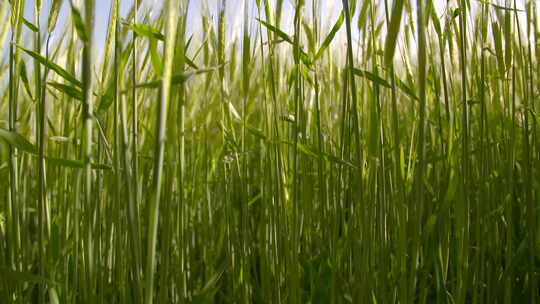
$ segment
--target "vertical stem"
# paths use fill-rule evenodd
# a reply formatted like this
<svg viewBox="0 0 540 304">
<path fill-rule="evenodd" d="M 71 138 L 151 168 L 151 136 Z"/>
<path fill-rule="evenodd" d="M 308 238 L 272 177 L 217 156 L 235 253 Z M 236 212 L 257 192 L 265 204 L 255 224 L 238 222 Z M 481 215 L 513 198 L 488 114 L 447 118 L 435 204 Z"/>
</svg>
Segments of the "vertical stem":
<svg viewBox="0 0 540 304">
<path fill-rule="evenodd" d="M 156 125 L 157 131 L 155 152 L 154 155 L 154 176 L 153 185 L 155 189 L 148 208 L 149 212 L 147 241 L 147 256 L 145 278 L 145 303 L 149 304 L 153 303 L 154 283 L 154 270 L 157 256 L 156 247 L 158 227 L 159 211 L 159 205 L 161 197 L 161 189 L 165 147 L 166 139 L 167 113 L 170 95 L 172 73 L 178 17 L 178 2 L 171 0 L 165 1 L 165 7 L 167 11 L 165 44 L 164 51 L 164 56 L 165 60 L 161 88 Z"/>
<path fill-rule="evenodd" d="M 302 72 L 301 74 L 302 64 L 300 58 L 300 52 L 301 48 L 300 44 L 302 12 L 303 4 L 303 0 L 299 0 L 297 4 L 295 15 L 294 53 L 296 74 L 294 92 L 294 139 L 293 168 L 293 197 L 291 233 L 292 233 L 292 245 L 289 249 L 291 253 L 291 260 L 288 266 L 291 271 L 291 287 L 292 295 L 291 303 L 300 303 L 301 299 L 298 290 L 300 290 L 298 261 L 300 232 L 299 223 L 300 196 L 299 159 L 298 150 L 300 130 L 302 121 L 301 112 L 303 108 L 302 101 L 303 97 L 302 84 Z"/>
<path fill-rule="evenodd" d="M 415 174 L 414 193 L 416 201 L 412 207 L 412 211 L 414 215 L 413 222 L 413 233 L 420 236 L 422 232 L 422 218 L 424 199 L 424 188 L 425 150 L 426 93 L 427 71 L 426 66 L 427 56 L 426 52 L 425 23 L 424 18 L 425 6 L 423 0 L 417 0 L 417 19 L 418 41 L 418 62 L 419 108 L 419 121 L 417 145 L 417 154 L 419 157 L 417 168 Z M 409 301 L 413 301 L 418 282 L 418 266 L 421 253 L 420 238 L 415 238 L 411 261 L 411 270 L 409 296 Z"/>
<path fill-rule="evenodd" d="M 45 159 L 46 137 L 46 125 L 45 120 L 47 119 L 46 88 L 48 69 L 46 66 L 43 76 L 43 84 L 40 90 L 42 90 L 40 96 L 41 102 L 39 117 L 39 149 L 38 153 L 39 161 L 39 187 L 38 208 L 39 226 L 40 254 L 40 274 L 43 278 L 45 275 L 45 254 L 43 245 L 44 241 L 44 234 L 45 224 L 43 223 L 45 215 L 47 209 L 46 204 L 47 195 L 46 190 L 46 166 Z M 50 34 L 48 34 L 46 45 L 46 57 L 48 60 L 49 54 L 49 50 Z M 44 297 L 45 291 L 41 289 L 40 293 L 40 297 Z"/>
<path fill-rule="evenodd" d="M 138 97 L 136 85 L 137 83 L 138 61 L 137 50 L 137 33 L 132 30 L 132 38 L 133 42 L 132 51 L 132 93 L 131 91 L 132 99 L 131 107 L 132 115 L 132 135 L 133 139 L 132 146 L 132 155 L 133 185 L 133 190 L 135 193 L 135 214 L 138 219 L 139 211 L 139 205 L 141 202 L 139 191 L 138 172 L 139 171 L 138 164 L 138 128 L 139 130 L 138 121 L 138 114 L 137 105 Z M 140 5 L 140 0 L 134 0 L 135 10 L 133 17 L 133 23 L 137 25 L 138 19 L 137 15 L 138 13 L 138 9 Z M 125 170 L 128 170 L 127 166 Z"/>
<path fill-rule="evenodd" d="M 461 13 L 459 17 L 460 35 L 460 54 L 461 82 L 462 98 L 461 102 L 462 110 L 462 121 L 461 130 L 462 134 L 461 173 L 461 181 L 462 197 L 456 218 L 458 219 L 457 223 L 458 233 L 457 237 L 459 252 L 456 262 L 458 266 L 457 278 L 458 284 L 457 288 L 458 292 L 457 297 L 457 303 L 464 303 L 466 292 L 466 285 L 468 265 L 467 246 L 468 248 L 468 211 L 469 207 L 468 182 L 468 144 L 468 113 L 467 90 L 467 55 L 466 51 L 467 45 L 467 26 L 466 22 L 467 14 L 467 0 L 461 0 L 460 5 Z"/>
<path fill-rule="evenodd" d="M 362 196 L 362 169 L 363 165 L 360 134 L 360 128 L 358 114 L 358 107 L 356 83 L 354 77 L 354 62 L 352 46 L 353 44 L 351 26 L 351 15 L 349 7 L 349 0 L 342 0 L 343 7 L 345 12 L 347 43 L 347 67 L 348 69 L 347 74 L 350 87 L 350 94 L 352 101 L 351 109 L 350 110 L 352 113 L 354 138 L 356 143 L 356 164 L 358 167 L 358 179 L 355 186 L 358 190 L 357 199 L 360 200 Z"/>
<path fill-rule="evenodd" d="M 19 42 L 22 22 L 21 18 L 22 14 L 22 10 L 21 6 L 24 6 L 24 1 L 11 1 L 16 3 L 11 6 L 11 12 L 15 17 L 11 21 L 11 32 L 9 62 L 9 89 L 8 122 L 8 127 L 11 132 L 16 132 L 17 128 L 16 124 L 18 109 L 18 75 L 17 71 L 18 63 L 18 53 L 15 49 L 16 44 Z M 10 235 L 11 249 L 8 253 L 8 258 L 11 265 L 18 269 L 20 268 L 18 255 L 19 249 L 21 245 L 19 223 L 19 177 L 17 165 L 18 165 L 18 150 L 10 144 L 9 149 L 9 160 L 10 198 L 9 207 L 11 211 L 12 220 L 7 223 L 11 223 L 6 230 L 10 231 Z"/>
<path fill-rule="evenodd" d="M 92 151 L 93 117 L 93 94 L 92 90 L 93 80 L 92 74 L 93 60 L 92 50 L 94 9 L 94 0 L 85 0 L 85 8 L 84 6 L 86 39 L 83 43 L 82 72 L 83 86 L 83 115 L 84 122 L 83 145 L 84 175 L 84 200 L 86 211 L 86 256 L 87 286 L 89 294 L 88 300 L 92 302 L 95 284 L 94 279 L 94 260 L 93 253 L 94 249 L 93 238 L 94 216 L 92 202 L 92 170 L 91 165 L 93 160 Z"/>
</svg>

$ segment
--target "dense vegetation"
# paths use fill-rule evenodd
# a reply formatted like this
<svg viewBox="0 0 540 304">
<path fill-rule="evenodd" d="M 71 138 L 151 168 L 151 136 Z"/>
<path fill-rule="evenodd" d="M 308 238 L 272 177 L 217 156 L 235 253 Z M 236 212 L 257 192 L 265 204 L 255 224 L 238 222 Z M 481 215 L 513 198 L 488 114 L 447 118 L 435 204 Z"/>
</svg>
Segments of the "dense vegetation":
<svg viewBox="0 0 540 304">
<path fill-rule="evenodd" d="M 540 243 L 538 225 L 540 146 L 537 123 L 540 80 L 540 47 L 537 3 L 533 0 L 452 0 L 342 0 L 337 5 L 339 17 L 320 9 L 325 0 L 202 1 L 220 9 L 214 17 L 204 4 L 194 25 L 188 22 L 189 0 L 167 0 L 151 14 L 139 1 L 112 1 L 106 43 L 100 51 L 94 38 L 94 7 L 101 1 L 33 1 L 35 18 L 24 18 L 25 0 L 0 2 L 0 41 L 2 47 L 0 73 L 0 303 L 539 303 Z M 232 36 L 225 11 L 244 11 L 239 32 Z M 293 10 L 293 20 L 283 20 L 285 9 Z M 119 17 L 119 5 L 129 6 L 127 15 Z M 59 16 L 67 16 L 67 22 L 57 22 Z M 192 28 L 203 29 L 191 37 Z"/>
</svg>

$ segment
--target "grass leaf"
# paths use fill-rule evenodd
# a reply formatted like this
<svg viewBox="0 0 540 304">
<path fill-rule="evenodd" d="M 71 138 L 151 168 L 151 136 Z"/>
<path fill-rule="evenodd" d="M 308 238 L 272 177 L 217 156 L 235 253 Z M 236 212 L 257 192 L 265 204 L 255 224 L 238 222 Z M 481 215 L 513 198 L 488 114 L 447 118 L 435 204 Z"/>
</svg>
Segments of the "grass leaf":
<svg viewBox="0 0 540 304">
<path fill-rule="evenodd" d="M 156 40 L 164 41 L 164 36 L 160 31 L 153 27 L 147 24 L 143 24 L 137 23 L 135 24 L 131 24 L 130 27 L 133 31 L 137 33 L 137 35 L 153 39 L 158 39 Z"/>
<path fill-rule="evenodd" d="M 19 48 L 45 66 L 54 71 L 60 76 L 79 87 L 83 84 L 72 75 L 64 69 L 58 65 L 49 60 L 37 53 L 36 52 L 19 47 Z"/>
<path fill-rule="evenodd" d="M 39 33 L 39 31 L 38 27 L 29 21 L 25 18 L 23 18 L 23 22 L 25 26 L 26 25 L 29 29 L 35 33 Z"/>
<path fill-rule="evenodd" d="M 71 5 L 71 13 L 73 25 L 74 25 L 78 36 L 82 41 L 87 41 L 88 37 L 84 22 L 83 21 L 81 14 L 78 8 L 74 5 L 72 0 Z"/>
<path fill-rule="evenodd" d="M 393 60 L 394 55 L 397 43 L 397 40 L 399 33 L 401 25 L 404 5 L 405 0 L 393 0 L 393 7 L 389 26 L 388 27 L 388 32 L 385 41 L 385 47 L 384 51 L 385 65 L 390 66 Z"/>
<path fill-rule="evenodd" d="M 82 90 L 74 86 L 69 85 L 56 82 L 48 82 L 48 85 L 56 89 L 61 92 L 66 94 L 72 98 L 82 101 L 83 99 L 83 94 Z"/>
<path fill-rule="evenodd" d="M 18 133 L 14 132 L 1 128 L 0 129 L 0 139 L 2 139 L 12 146 L 22 151 L 28 152 L 31 153 L 37 153 L 37 149 L 36 146 L 31 143 Z"/>
<path fill-rule="evenodd" d="M 48 22 L 48 32 L 51 33 L 54 29 L 56 25 L 61 7 L 63 2 L 63 0 L 53 0 L 52 3 L 49 13 Z"/>
<path fill-rule="evenodd" d="M 313 62 L 317 61 L 324 53 L 324 52 L 328 47 L 341 27 L 343 23 L 344 19 L 344 14 L 345 13 L 341 12 L 338 19 L 334 25 L 329 33 L 324 40 L 316 54 L 313 60 Z"/>
<path fill-rule="evenodd" d="M 378 76 L 370 72 L 364 70 L 356 69 L 358 68 L 353 68 L 353 73 L 358 76 L 363 77 L 379 85 L 381 85 L 387 88 L 391 87 L 389 83 L 385 80 Z"/>
</svg>

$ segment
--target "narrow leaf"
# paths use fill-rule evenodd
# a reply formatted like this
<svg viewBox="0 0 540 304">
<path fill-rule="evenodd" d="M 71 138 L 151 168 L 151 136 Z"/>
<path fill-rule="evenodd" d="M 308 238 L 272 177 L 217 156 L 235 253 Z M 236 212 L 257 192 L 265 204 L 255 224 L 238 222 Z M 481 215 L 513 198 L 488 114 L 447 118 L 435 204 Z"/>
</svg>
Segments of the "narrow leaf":
<svg viewBox="0 0 540 304">
<path fill-rule="evenodd" d="M 404 4 L 404 0 L 394 0 L 393 6 L 392 13 L 389 26 L 388 31 L 385 42 L 385 47 L 384 56 L 386 65 L 390 66 L 393 60 L 394 55 L 401 24 L 402 20 L 403 10 Z"/>
<path fill-rule="evenodd" d="M 23 83 L 25 90 L 30 97 L 32 100 L 33 98 L 32 91 L 31 91 L 29 82 L 27 74 L 26 65 L 22 61 L 18 64 L 20 64 L 20 76 Z"/>
<path fill-rule="evenodd" d="M 48 23 L 48 32 L 51 33 L 54 29 L 56 25 L 58 18 L 61 6 L 63 1 L 61 0 L 53 0 L 49 14 Z"/>
<path fill-rule="evenodd" d="M 355 68 L 353 68 L 353 73 L 358 76 L 363 77 L 375 83 L 383 86 L 389 88 L 391 87 L 389 83 L 385 80 L 378 76 L 370 72 L 362 70 Z"/>
<path fill-rule="evenodd" d="M 317 52 L 313 60 L 314 62 L 318 60 L 324 53 L 324 52 L 328 47 L 341 27 L 343 23 L 344 19 L 344 15 L 343 11 L 342 11 L 338 19 L 325 39 L 321 45 L 321 46 Z"/>
<path fill-rule="evenodd" d="M 158 51 L 157 46 L 157 40 L 152 38 L 151 40 L 150 38 L 150 47 L 149 45 L 152 65 L 153 69 L 156 74 L 157 75 L 161 77 L 163 73 L 163 64 L 161 60 L 161 56 Z"/>
<path fill-rule="evenodd" d="M 72 20 L 76 30 L 77 34 L 82 41 L 87 41 L 88 39 L 88 35 L 87 37 L 85 26 L 79 10 L 71 2 L 71 6 Z"/>
<path fill-rule="evenodd" d="M 264 21 L 257 18 L 256 20 L 263 24 L 266 27 L 273 32 L 279 37 L 283 40 L 291 44 L 293 44 L 293 42 L 291 38 L 286 33 L 282 31 L 278 28 Z"/>
<path fill-rule="evenodd" d="M 38 27 L 29 21 L 25 18 L 23 18 L 23 23 L 32 31 L 36 33 L 40 32 L 39 31 Z"/>
<path fill-rule="evenodd" d="M 37 148 L 31 143 L 18 133 L 14 132 L 1 128 L 0 129 L 0 139 L 1 139 L 5 140 L 8 144 L 22 151 L 28 152 L 31 153 L 37 153 Z"/>
<path fill-rule="evenodd" d="M 158 30 L 149 25 L 145 24 L 135 23 L 137 24 L 131 24 L 130 27 L 137 35 L 149 38 L 157 39 L 161 41 L 164 41 L 164 35 Z"/>
<path fill-rule="evenodd" d="M 19 47 L 19 48 L 32 57 L 42 64 L 46 66 L 51 70 L 55 71 L 58 75 L 62 77 L 66 80 L 78 86 L 78 87 L 82 87 L 82 83 L 78 80 L 72 75 L 64 69 L 63 68 L 44 57 L 37 53 L 36 52 Z"/>
<path fill-rule="evenodd" d="M 273 32 L 280 38 L 284 41 L 287 42 L 292 45 L 296 52 L 296 47 L 297 47 L 294 43 L 292 38 L 284 32 L 282 31 L 278 28 L 268 23 L 257 18 L 256 20 L 257 20 L 270 30 Z M 309 57 L 307 53 L 301 49 L 300 50 L 300 58 L 304 64 L 309 65 L 311 65 L 312 61 Z"/>
<path fill-rule="evenodd" d="M 48 82 L 48 85 L 65 94 L 75 99 L 83 101 L 83 94 L 81 90 L 73 86 L 55 82 Z"/>
</svg>

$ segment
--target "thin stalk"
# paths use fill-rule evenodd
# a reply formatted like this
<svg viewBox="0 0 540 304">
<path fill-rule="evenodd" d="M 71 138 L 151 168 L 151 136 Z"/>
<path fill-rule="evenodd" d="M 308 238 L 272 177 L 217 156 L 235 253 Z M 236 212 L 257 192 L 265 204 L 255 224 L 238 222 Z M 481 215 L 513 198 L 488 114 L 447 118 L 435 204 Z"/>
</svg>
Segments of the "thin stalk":
<svg viewBox="0 0 540 304">
<path fill-rule="evenodd" d="M 145 297 L 144 302 L 147 304 L 153 303 L 154 283 L 154 271 L 157 258 L 156 248 L 158 227 L 159 211 L 159 205 L 161 197 L 161 193 L 163 174 L 163 168 L 166 139 L 167 112 L 170 96 L 172 73 L 176 36 L 177 25 L 179 12 L 178 4 L 175 1 L 169 0 L 165 2 L 165 7 L 167 11 L 165 44 L 164 51 L 164 66 L 156 125 L 157 132 L 154 156 L 154 172 L 153 181 L 154 191 L 148 209 L 149 213 L 148 220 L 147 245 L 147 255 L 145 277 Z"/>
<path fill-rule="evenodd" d="M 136 217 L 138 218 L 139 212 L 139 205 L 141 202 L 138 177 L 139 177 L 138 151 L 139 143 L 138 106 L 137 108 L 138 96 L 137 88 L 136 86 L 137 82 L 138 62 L 138 48 L 137 33 L 132 30 L 132 84 L 131 95 L 132 103 L 131 101 L 132 127 L 132 169 L 134 178 L 133 179 L 133 189 L 135 192 L 135 203 L 134 208 Z M 138 11 L 140 4 L 140 0 L 134 0 L 134 6 L 133 23 L 137 25 L 138 19 Z"/>
<path fill-rule="evenodd" d="M 467 254 L 468 248 L 468 237 L 469 233 L 468 228 L 469 193 L 468 189 L 469 175 L 469 136 L 468 109 L 469 107 L 467 97 L 467 50 L 467 0 L 460 0 L 460 7 L 459 25 L 460 29 L 460 44 L 461 90 L 461 104 L 462 108 L 461 127 L 462 136 L 461 157 L 461 185 L 462 193 L 461 201 L 458 207 L 457 222 L 458 236 L 457 234 L 458 244 L 458 259 L 456 260 L 457 268 L 457 293 L 456 298 L 457 303 L 464 303 L 466 294 L 466 280 L 468 280 L 468 258 Z"/>
<path fill-rule="evenodd" d="M 46 178 L 46 167 L 45 156 L 47 127 L 45 121 L 47 117 L 46 86 L 44 85 L 39 89 L 42 90 L 40 96 L 41 102 L 39 117 L 39 149 L 38 153 L 39 163 L 39 179 L 39 190 L 38 207 L 39 225 L 40 229 L 39 236 L 41 242 L 44 242 L 45 234 L 45 227 L 44 219 L 46 212 L 48 209 L 47 205 Z M 45 278 L 45 252 L 40 253 L 41 258 L 40 263 L 40 275 Z M 46 43 L 46 58 L 49 58 L 49 50 L 50 34 L 49 32 Z M 46 66 L 43 75 L 43 83 L 47 83 L 48 68 Z M 40 290 L 40 297 L 45 296 L 45 290 Z M 46 249 L 40 246 L 40 250 L 44 250 Z"/>
<path fill-rule="evenodd" d="M 302 67 L 300 59 L 300 35 L 301 37 L 300 27 L 302 16 L 303 0 L 299 0 L 297 4 L 295 15 L 295 28 L 294 51 L 296 73 L 294 91 L 294 131 L 293 174 L 293 186 L 292 227 L 291 231 L 292 235 L 291 239 L 292 243 L 290 250 L 291 254 L 291 260 L 288 266 L 291 272 L 291 303 L 300 303 L 301 299 L 298 291 L 300 288 L 298 262 L 299 248 L 298 244 L 300 239 L 299 218 L 300 201 L 299 160 L 298 150 L 300 130 L 302 121 L 301 118 L 301 109 L 303 109 L 303 99 L 302 76 L 301 71 Z"/>
<path fill-rule="evenodd" d="M 12 220 L 10 221 L 7 230 L 11 232 L 10 241 L 13 248 L 8 253 L 9 266 L 18 269 L 19 267 L 15 253 L 20 246 L 19 227 L 19 214 L 18 205 L 19 207 L 18 192 L 19 187 L 18 184 L 18 154 L 17 149 L 11 145 L 9 147 L 9 164 L 10 196 L 9 207 L 11 210 Z M 16 26 L 19 22 L 20 14 L 12 5 L 12 13 L 18 17 L 12 22 L 10 43 L 9 66 L 9 74 L 8 127 L 10 132 L 17 132 L 16 122 L 17 118 L 17 93 L 16 91 L 18 86 L 17 82 L 18 76 L 16 72 L 17 64 L 17 56 L 14 49 L 17 42 L 15 38 L 17 35 L 18 30 Z"/>
<path fill-rule="evenodd" d="M 82 70 L 83 96 L 83 115 L 84 127 L 83 138 L 84 180 L 84 202 L 86 210 L 86 233 L 85 256 L 87 280 L 87 291 L 94 290 L 95 285 L 94 252 L 94 240 L 93 236 L 94 218 L 94 209 L 92 197 L 92 188 L 93 180 L 92 176 L 93 148 L 92 142 L 93 132 L 93 94 L 92 90 L 93 82 L 93 61 L 92 46 L 94 28 L 93 24 L 94 20 L 94 0 L 85 0 L 84 4 L 85 24 L 86 39 L 83 43 Z M 93 293 L 89 294 L 87 300 L 93 301 Z"/>
<path fill-rule="evenodd" d="M 414 215 L 413 230 L 416 235 L 421 235 L 422 231 L 422 220 L 424 205 L 425 194 L 424 187 L 425 163 L 425 140 L 426 118 L 426 97 L 427 75 L 427 51 L 425 34 L 426 32 L 424 14 L 426 10 L 423 0 L 417 0 L 417 18 L 418 60 L 418 77 L 419 107 L 418 111 L 419 115 L 418 127 L 417 154 L 419 158 L 415 172 L 415 184 L 414 193 L 415 201 L 413 208 Z M 408 298 L 411 303 L 414 298 L 417 285 L 419 279 L 417 269 L 421 255 L 421 249 L 419 240 L 417 237 L 412 249 L 411 270 L 409 296 Z"/>
<path fill-rule="evenodd" d="M 357 197 L 360 201 L 362 197 L 361 183 L 363 162 L 362 157 L 360 129 L 358 114 L 358 107 L 356 83 L 354 77 L 354 62 L 352 46 L 353 44 L 351 26 L 351 13 L 349 7 L 349 0 L 342 0 L 343 8 L 345 13 L 347 44 L 347 73 L 350 90 L 349 94 L 350 94 L 352 102 L 350 110 L 352 114 L 353 123 L 352 127 L 356 146 L 355 153 L 356 151 L 356 159 L 355 161 L 358 167 L 358 179 L 355 183 L 358 190 Z"/>
</svg>

